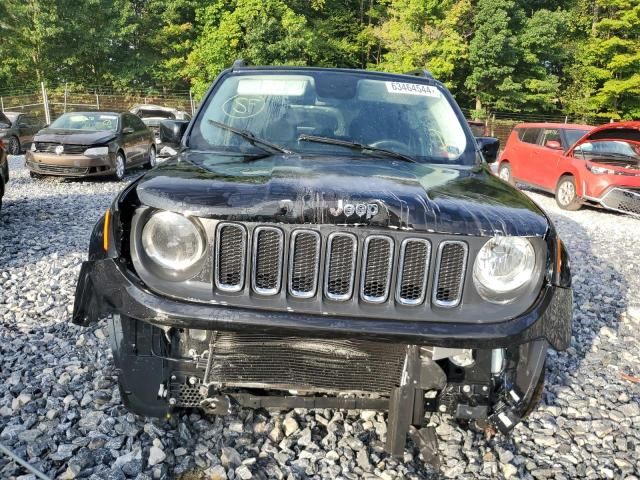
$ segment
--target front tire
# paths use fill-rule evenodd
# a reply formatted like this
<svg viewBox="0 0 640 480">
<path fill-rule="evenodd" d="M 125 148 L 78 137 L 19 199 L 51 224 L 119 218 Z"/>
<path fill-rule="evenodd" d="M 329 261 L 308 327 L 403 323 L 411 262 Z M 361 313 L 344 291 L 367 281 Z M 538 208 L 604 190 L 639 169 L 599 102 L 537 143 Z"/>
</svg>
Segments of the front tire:
<svg viewBox="0 0 640 480">
<path fill-rule="evenodd" d="M 512 185 L 515 185 L 515 181 L 513 180 L 511 167 L 509 163 L 507 162 L 502 162 L 499 167 L 498 173 L 498 177 L 502 179 L 504 181 Z"/>
<path fill-rule="evenodd" d="M 123 152 L 119 151 L 116 156 L 115 165 L 114 178 L 118 181 L 122 181 L 124 177 L 126 169 L 126 160 Z"/>
<path fill-rule="evenodd" d="M 14 136 L 10 137 L 10 138 L 8 142 L 7 149 L 8 154 L 15 155 L 19 155 L 21 151 L 21 147 L 20 142 L 18 138 Z"/>
<path fill-rule="evenodd" d="M 156 149 L 154 145 L 151 145 L 149 149 L 149 158 L 146 167 L 150 169 L 155 167 L 157 164 L 157 156 Z"/>
<path fill-rule="evenodd" d="M 581 208 L 582 204 L 580 198 L 577 194 L 576 186 L 574 177 L 570 175 L 564 175 L 559 181 L 556 187 L 555 197 L 557 205 L 562 209 L 570 211 L 575 211 Z"/>
<path fill-rule="evenodd" d="M 525 408 L 521 418 L 524 418 L 530 415 L 541 401 L 543 396 L 545 383 L 545 365 L 543 367 L 530 400 Z"/>
</svg>

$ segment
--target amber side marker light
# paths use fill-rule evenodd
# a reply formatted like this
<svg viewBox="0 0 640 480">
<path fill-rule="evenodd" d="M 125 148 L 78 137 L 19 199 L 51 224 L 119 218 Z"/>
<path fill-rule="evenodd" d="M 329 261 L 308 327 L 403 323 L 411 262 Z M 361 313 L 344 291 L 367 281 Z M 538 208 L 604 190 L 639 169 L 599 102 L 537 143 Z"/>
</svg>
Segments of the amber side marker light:
<svg viewBox="0 0 640 480">
<path fill-rule="evenodd" d="M 109 248 L 109 236 L 111 217 L 111 213 L 110 209 L 107 209 L 105 216 L 103 230 L 103 249 L 106 253 L 107 252 Z"/>
</svg>

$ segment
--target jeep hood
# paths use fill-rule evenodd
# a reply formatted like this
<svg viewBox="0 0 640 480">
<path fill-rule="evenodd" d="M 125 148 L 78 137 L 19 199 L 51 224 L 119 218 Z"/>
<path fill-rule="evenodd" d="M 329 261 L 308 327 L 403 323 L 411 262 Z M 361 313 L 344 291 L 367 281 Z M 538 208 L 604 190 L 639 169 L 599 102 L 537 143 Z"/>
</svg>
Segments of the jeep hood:
<svg viewBox="0 0 640 480">
<path fill-rule="evenodd" d="M 377 157 L 304 155 L 270 156 L 260 159 L 225 154 L 185 152 L 154 169 L 139 180 L 136 189 L 140 201 L 148 206 L 204 217 L 241 221 L 365 226 L 455 234 L 485 236 L 501 235 L 544 236 L 549 226 L 547 217 L 527 196 L 492 175 L 487 168 L 418 164 Z"/>
<path fill-rule="evenodd" d="M 47 128 L 38 132 L 34 138 L 34 142 L 47 142 L 67 144 L 77 144 L 86 145 L 101 144 L 109 142 L 117 136 L 115 132 L 107 130 L 96 131 L 88 130 L 77 130 L 61 129 Z"/>
</svg>

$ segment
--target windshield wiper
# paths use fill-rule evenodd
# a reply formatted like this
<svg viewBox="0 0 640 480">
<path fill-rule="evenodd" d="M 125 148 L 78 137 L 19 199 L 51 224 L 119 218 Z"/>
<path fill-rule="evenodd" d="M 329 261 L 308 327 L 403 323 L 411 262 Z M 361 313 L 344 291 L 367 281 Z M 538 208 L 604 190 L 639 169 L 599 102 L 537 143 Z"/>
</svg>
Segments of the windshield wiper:
<svg viewBox="0 0 640 480">
<path fill-rule="evenodd" d="M 414 163 L 421 163 L 410 156 L 397 152 L 377 147 L 356 142 L 337 139 L 329 137 L 309 135 L 300 135 L 298 138 L 299 141 L 306 141 L 341 146 L 362 152 L 366 154 L 376 153 L 401 160 Z"/>
<path fill-rule="evenodd" d="M 229 131 L 245 139 L 253 145 L 264 150 L 270 149 L 277 152 L 285 154 L 292 154 L 295 153 L 281 146 L 264 139 L 262 139 L 256 136 L 250 131 L 236 128 L 221 122 L 209 119 L 208 122 L 213 125 L 225 130 Z"/>
</svg>

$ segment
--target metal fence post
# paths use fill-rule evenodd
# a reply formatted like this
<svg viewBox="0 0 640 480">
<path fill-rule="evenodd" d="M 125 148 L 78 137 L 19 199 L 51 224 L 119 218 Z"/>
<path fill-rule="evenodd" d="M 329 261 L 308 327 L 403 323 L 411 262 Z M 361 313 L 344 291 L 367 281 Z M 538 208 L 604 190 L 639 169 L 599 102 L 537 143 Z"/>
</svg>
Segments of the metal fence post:
<svg viewBox="0 0 640 480">
<path fill-rule="evenodd" d="M 4 112 L 4 104 L 3 99 L 4 98 L 0 97 L 0 111 Z"/>
<path fill-rule="evenodd" d="M 64 113 L 66 113 L 67 109 L 67 105 L 68 87 L 67 82 L 65 82 L 64 99 Z"/>
<path fill-rule="evenodd" d="M 191 88 L 189 91 L 190 105 L 192 117 L 194 114 L 194 104 L 192 94 Z"/>
<path fill-rule="evenodd" d="M 98 93 L 96 91 L 95 97 L 96 95 L 96 101 L 97 109 L 100 110 L 100 106 Z"/>
<path fill-rule="evenodd" d="M 46 123 L 47 125 L 51 123 L 50 113 L 48 99 L 47 92 L 45 87 L 44 82 L 41 82 L 42 95 L 44 108 L 45 118 Z"/>
</svg>

